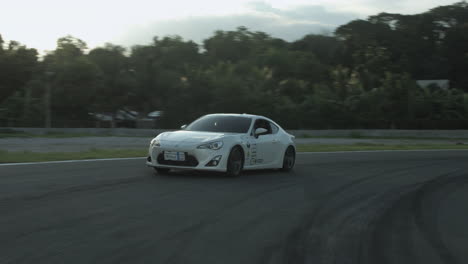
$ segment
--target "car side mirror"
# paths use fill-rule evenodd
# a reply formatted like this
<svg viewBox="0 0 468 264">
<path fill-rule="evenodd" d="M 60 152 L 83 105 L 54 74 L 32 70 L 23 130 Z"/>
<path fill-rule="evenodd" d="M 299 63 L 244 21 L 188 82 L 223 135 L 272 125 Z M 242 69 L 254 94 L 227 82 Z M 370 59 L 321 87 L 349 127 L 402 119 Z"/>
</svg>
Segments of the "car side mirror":
<svg viewBox="0 0 468 264">
<path fill-rule="evenodd" d="M 186 124 L 185 124 L 180 127 L 183 131 L 187 126 Z"/>
<path fill-rule="evenodd" d="M 266 134 L 268 131 L 267 129 L 263 128 L 257 128 L 255 131 L 255 137 L 259 137 L 258 136 Z"/>
</svg>

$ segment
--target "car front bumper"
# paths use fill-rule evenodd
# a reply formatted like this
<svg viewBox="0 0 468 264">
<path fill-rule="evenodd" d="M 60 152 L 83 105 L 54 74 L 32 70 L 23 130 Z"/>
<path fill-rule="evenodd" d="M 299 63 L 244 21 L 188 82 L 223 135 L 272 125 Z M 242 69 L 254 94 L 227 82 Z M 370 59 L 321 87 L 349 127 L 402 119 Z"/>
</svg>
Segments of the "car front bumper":
<svg viewBox="0 0 468 264">
<path fill-rule="evenodd" d="M 213 171 L 226 172 L 227 158 L 228 158 L 223 149 L 217 150 L 203 149 L 191 148 L 169 147 L 162 147 L 158 146 L 152 147 L 150 146 L 148 153 L 147 161 L 146 162 L 147 166 L 160 168 L 181 169 L 200 170 Z M 185 152 L 185 162 L 173 161 L 168 161 L 164 160 L 164 151 L 170 151 Z M 210 166 L 208 165 L 216 156 L 221 156 L 220 160 L 216 166 Z"/>
</svg>

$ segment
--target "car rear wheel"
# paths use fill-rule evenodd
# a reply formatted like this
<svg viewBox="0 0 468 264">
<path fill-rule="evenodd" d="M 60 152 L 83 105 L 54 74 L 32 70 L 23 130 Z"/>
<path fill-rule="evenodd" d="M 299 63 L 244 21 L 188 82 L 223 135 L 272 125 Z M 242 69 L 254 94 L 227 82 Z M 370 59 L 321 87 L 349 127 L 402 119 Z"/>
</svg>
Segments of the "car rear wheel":
<svg viewBox="0 0 468 264">
<path fill-rule="evenodd" d="M 168 173 L 170 170 L 171 169 L 165 168 L 160 168 L 154 167 L 155 171 L 159 174 L 163 175 Z"/>
<path fill-rule="evenodd" d="M 283 168 L 282 166 L 281 170 L 287 172 L 292 170 L 294 166 L 295 162 L 295 151 L 293 147 L 291 146 L 289 146 L 285 152 L 283 162 Z"/>
<path fill-rule="evenodd" d="M 231 151 L 228 158 L 227 168 L 226 175 L 232 177 L 236 177 L 240 175 L 243 168 L 243 154 L 240 148 L 236 147 L 231 150 Z"/>
</svg>

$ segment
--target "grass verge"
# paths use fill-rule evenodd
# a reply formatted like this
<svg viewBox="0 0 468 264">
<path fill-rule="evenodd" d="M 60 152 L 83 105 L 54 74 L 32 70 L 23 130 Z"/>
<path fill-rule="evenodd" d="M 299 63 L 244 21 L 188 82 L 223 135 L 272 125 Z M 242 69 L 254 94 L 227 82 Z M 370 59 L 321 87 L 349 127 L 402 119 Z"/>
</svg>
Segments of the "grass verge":
<svg viewBox="0 0 468 264">
<path fill-rule="evenodd" d="M 73 160 L 115 158 L 140 157 L 146 156 L 147 152 L 146 148 L 144 149 L 93 149 L 83 152 L 47 152 L 43 153 L 39 152 L 31 152 L 27 151 L 11 152 L 3 150 L 0 150 L 0 163 L 9 163 L 32 162 L 50 161 Z M 455 149 L 464 149 L 468 150 L 468 145 L 443 144 L 430 144 L 424 145 L 420 144 L 414 145 L 391 145 L 377 144 L 360 143 L 352 145 L 326 145 L 318 144 L 298 145 L 297 148 L 298 152 L 317 152 L 340 151 L 361 151 L 384 150 L 432 150 Z"/>
<path fill-rule="evenodd" d="M 48 132 L 44 134 L 35 134 L 19 132 L 15 132 L 17 133 L 0 133 L 0 138 L 64 138 L 85 137 L 108 137 L 111 135 L 94 135 L 90 134 L 66 133 Z"/>
<path fill-rule="evenodd" d="M 339 139 L 381 139 L 386 140 L 384 139 L 393 140 L 425 140 L 454 140 L 452 141 L 460 140 L 458 141 L 468 140 L 468 137 L 462 138 L 439 137 L 406 137 L 378 136 L 357 136 L 352 134 L 348 136 L 328 136 L 324 135 L 318 136 L 313 136 L 308 134 L 305 134 L 297 136 L 297 138 L 305 138 L 318 139 L 322 138 Z"/>
<path fill-rule="evenodd" d="M 47 131 L 43 134 L 36 134 L 10 129 L 0 129 L 0 138 L 65 138 L 88 137 L 148 137 L 150 136 L 130 135 L 114 135 L 106 133 L 101 134 L 81 133 L 69 133 L 53 131 Z"/>
<path fill-rule="evenodd" d="M 36 134 L 24 132 L 19 130 L 0 128 L 0 138 L 65 138 L 88 137 L 147 137 L 149 136 L 131 135 L 122 135 L 102 134 L 80 133 L 69 133 L 53 131 L 47 131 L 43 134 Z M 366 136 L 359 132 L 354 131 L 348 134 L 350 135 L 338 136 L 326 136 L 328 135 L 315 136 L 308 134 L 297 135 L 297 138 L 329 138 L 352 139 L 382 139 L 405 140 L 468 140 L 468 137 L 464 138 L 435 137 L 402 137 L 380 136 Z"/>
<path fill-rule="evenodd" d="M 297 148 L 298 152 L 317 152 L 340 151 L 361 151 L 384 150 L 432 150 L 455 149 L 468 149 L 468 145 L 444 144 L 413 144 L 405 145 L 407 144 L 393 145 L 382 144 L 360 143 L 349 145 L 336 145 L 314 144 L 310 144 L 298 145 Z"/>
<path fill-rule="evenodd" d="M 0 163 L 8 163 L 31 162 L 51 161 L 72 160 L 97 159 L 106 158 L 117 158 L 138 157 L 142 157 L 146 155 L 147 151 L 146 149 L 90 149 L 92 150 L 81 152 L 41 152 L 19 151 L 12 152 L 0 150 Z"/>
</svg>

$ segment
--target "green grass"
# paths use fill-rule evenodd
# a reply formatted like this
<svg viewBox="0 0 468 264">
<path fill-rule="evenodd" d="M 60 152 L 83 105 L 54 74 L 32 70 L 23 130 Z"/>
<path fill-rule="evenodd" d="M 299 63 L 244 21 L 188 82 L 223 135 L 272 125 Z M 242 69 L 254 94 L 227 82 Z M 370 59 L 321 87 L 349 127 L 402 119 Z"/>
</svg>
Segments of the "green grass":
<svg viewBox="0 0 468 264">
<path fill-rule="evenodd" d="M 43 153 L 41 152 L 19 151 L 11 152 L 3 150 L 0 150 L 0 163 L 7 163 L 30 162 L 50 161 L 73 160 L 95 159 L 108 158 L 142 157 L 146 155 L 147 151 L 146 149 L 92 149 L 87 151 L 81 152 L 47 152 Z"/>
<path fill-rule="evenodd" d="M 135 136 L 121 135 L 101 134 L 79 133 L 68 133 L 52 131 L 48 131 L 44 134 L 37 134 L 29 133 L 12 129 L 4 128 L 0 128 L 0 138 L 65 138 L 88 137 L 111 137 L 109 136 L 118 137 L 149 137 L 147 136 Z M 362 139 L 383 139 L 406 140 L 468 140 L 468 137 L 464 138 L 450 138 L 442 137 L 444 138 L 432 137 L 401 137 L 379 136 L 365 136 L 361 133 L 357 131 L 349 132 L 349 135 L 341 136 L 315 136 L 308 134 L 297 135 L 298 138 L 339 138 Z"/>
<path fill-rule="evenodd" d="M 382 144 L 360 143 L 349 145 L 339 145 L 311 144 L 299 145 L 297 146 L 298 152 L 316 152 L 339 151 L 361 151 L 384 150 L 432 150 L 455 149 L 468 149 L 468 145 L 444 144 L 410 144 L 392 145 Z"/>
<path fill-rule="evenodd" d="M 132 136 L 122 135 L 100 134 L 96 134 L 76 133 L 70 133 L 54 132 L 50 131 L 52 132 L 47 132 L 44 134 L 35 134 L 22 132 L 8 133 L 1 133 L 0 131 L 0 138 L 62 138 L 93 137 L 147 137 L 148 139 L 148 136 L 133 135 Z"/>
<path fill-rule="evenodd" d="M 34 134 L 22 132 L 17 131 L 19 132 L 11 133 L 0 133 L 0 138 L 63 138 L 84 137 L 99 137 L 110 136 L 108 135 L 96 135 L 88 134 L 68 133 L 52 132 L 48 132 L 44 134 Z"/>
<path fill-rule="evenodd" d="M 43 134 L 36 134 L 8 128 L 0 128 L 0 138 L 65 138 L 88 137 L 149 137 L 147 136 L 143 136 L 133 135 L 129 136 L 125 135 L 114 135 L 106 133 L 102 134 L 80 133 L 70 133 L 55 131 L 47 131 Z"/>
<path fill-rule="evenodd" d="M 88 159 L 115 158 L 138 157 L 145 157 L 147 153 L 146 147 L 145 149 L 92 149 L 88 151 L 80 152 L 48 152 L 48 153 L 24 151 L 12 152 L 0 150 L 0 163 L 38 162 L 43 161 L 79 160 Z M 464 149 L 468 150 L 468 145 L 442 144 L 426 144 L 404 145 L 389 145 L 377 144 L 360 143 L 352 145 L 325 145 L 319 144 L 299 145 L 297 146 L 298 152 L 317 152 L 340 151 L 356 151 L 389 150 L 427 150 L 460 149 Z"/>
<path fill-rule="evenodd" d="M 346 136 L 313 136 L 309 134 L 303 134 L 296 137 L 299 138 L 326 138 L 353 139 L 383 139 L 402 140 L 468 140 L 468 137 L 464 138 L 460 138 L 438 137 L 402 137 L 380 136 L 364 136 L 360 134 L 356 134 L 350 133 L 350 135 Z"/>
</svg>

